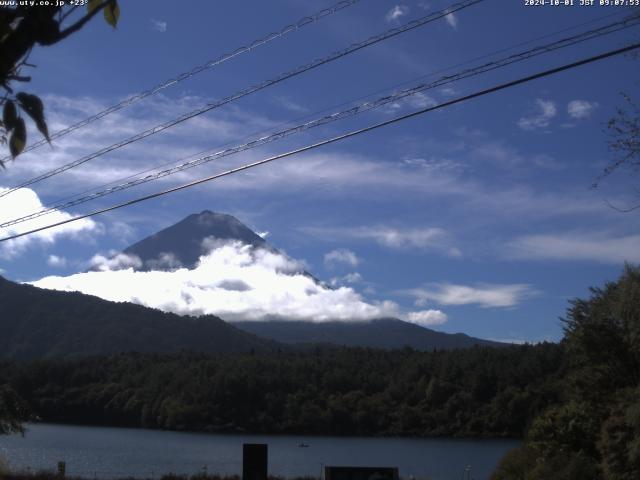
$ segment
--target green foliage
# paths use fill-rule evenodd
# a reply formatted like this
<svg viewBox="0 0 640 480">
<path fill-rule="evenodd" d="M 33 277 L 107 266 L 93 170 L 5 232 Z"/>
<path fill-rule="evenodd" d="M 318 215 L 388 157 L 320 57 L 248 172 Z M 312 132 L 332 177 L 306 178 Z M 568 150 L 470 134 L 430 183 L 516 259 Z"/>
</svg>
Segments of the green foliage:
<svg viewBox="0 0 640 480">
<path fill-rule="evenodd" d="M 605 479 L 611 479 L 628 480 L 640 478 L 640 395 L 640 389 L 617 392 L 618 400 L 611 407 L 608 418 L 603 422 L 600 437 L 599 450 L 602 456 L 602 462 Z"/>
<path fill-rule="evenodd" d="M 0 381 L 8 381 L 31 406 L 34 412 L 45 421 L 218 432 L 293 433 L 346 435 L 391 435 L 489 437 L 517 437 L 522 435 L 529 421 L 538 413 L 558 401 L 555 379 L 560 377 L 563 363 L 562 348 L 553 344 L 501 348 L 482 347 L 448 352 L 391 351 L 367 349 L 323 349 L 318 351 L 221 355 L 186 353 L 168 355 L 150 354 L 126 354 L 70 360 L 42 360 L 26 364 L 9 363 L 0 369 Z M 505 419 L 504 406 L 512 404 L 520 410 L 520 415 Z M 477 388 L 477 378 L 484 378 L 491 387 L 490 394 Z"/>
<path fill-rule="evenodd" d="M 8 463 L 4 457 L 0 456 L 0 478 L 1 478 L 5 477 L 3 476 L 9 473 L 9 467 Z"/>
<path fill-rule="evenodd" d="M 566 348 L 568 364 L 563 400 L 536 417 L 527 433 L 524 448 L 505 457 L 493 476 L 492 479 L 521 478 L 525 479 L 550 478 L 559 479 L 628 480 L 640 478 L 640 268 L 627 265 L 617 282 L 608 282 L 603 288 L 592 288 L 590 299 L 572 301 L 565 321 L 565 337 L 563 344 Z M 527 472 L 521 477 L 519 472 Z"/>
<path fill-rule="evenodd" d="M 640 268 L 627 266 L 618 282 L 609 282 L 602 288 L 592 288 L 590 300 L 574 300 L 565 320 L 565 338 L 574 373 L 575 393 L 582 398 L 586 395 L 599 399 L 617 389 L 637 386 L 640 382 Z"/>
<path fill-rule="evenodd" d="M 22 74 L 22 69 L 34 66 L 27 63 L 29 54 L 36 45 L 47 46 L 56 44 L 79 30 L 98 13 L 102 10 L 106 22 L 115 29 L 120 15 L 118 0 L 91 0 L 87 5 L 87 12 L 69 25 L 66 21 L 77 8 L 71 5 L 54 6 L 55 2 L 46 2 L 50 5 L 25 5 L 29 2 L 18 2 L 13 6 L 0 6 L 0 86 L 6 91 L 6 95 L 0 99 L 0 105 L 3 105 L 3 119 L 0 123 L 0 142 L 5 144 L 9 135 L 9 148 L 13 159 L 24 150 L 27 140 L 25 121 L 18 115 L 16 104 L 33 120 L 37 128 L 46 139 L 50 140 L 42 101 L 35 95 L 23 92 L 14 94 L 13 82 L 29 82 L 32 78 Z"/>
<path fill-rule="evenodd" d="M 599 474 L 598 468 L 593 459 L 583 454 L 577 454 L 570 452 L 550 452 L 543 454 L 534 448 L 525 445 L 508 452 L 501 460 L 490 479 L 495 480 L 577 480 L 598 478 Z"/>
<path fill-rule="evenodd" d="M 22 423 L 28 419 L 28 409 L 24 402 L 10 386 L 0 383 L 0 434 L 19 433 L 23 433 L 23 428 Z"/>
<path fill-rule="evenodd" d="M 120 10 L 117 1 L 111 0 L 105 7 L 103 11 L 105 20 L 108 24 L 114 28 L 116 28 L 120 15 Z"/>
<path fill-rule="evenodd" d="M 592 456 L 596 455 L 596 440 L 600 427 L 600 420 L 597 413 L 589 404 L 572 402 L 552 407 L 534 420 L 528 432 L 528 444 L 547 455 L 559 452 L 566 454 L 573 452 L 583 452 Z"/>
<path fill-rule="evenodd" d="M 41 134 L 49 141 L 50 141 L 47 127 L 44 116 L 44 106 L 40 98 L 34 95 L 21 92 L 16 95 L 16 97 L 23 111 L 24 111 L 32 118 Z"/>
</svg>

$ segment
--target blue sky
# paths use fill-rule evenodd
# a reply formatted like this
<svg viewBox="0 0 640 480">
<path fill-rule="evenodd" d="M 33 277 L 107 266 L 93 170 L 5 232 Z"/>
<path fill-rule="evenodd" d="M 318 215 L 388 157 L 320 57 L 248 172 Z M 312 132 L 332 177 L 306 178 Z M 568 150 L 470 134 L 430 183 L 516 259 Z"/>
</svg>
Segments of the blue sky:
<svg viewBox="0 0 640 480">
<path fill-rule="evenodd" d="M 617 57 L 429 114 L 241 174 L 76 224 L 68 230 L 24 239 L 0 249 L 1 274 L 16 281 L 34 281 L 50 275 L 65 276 L 86 270 L 93 256 L 114 252 L 189 215 L 206 209 L 232 214 L 258 232 L 269 232 L 267 239 L 322 279 L 345 287 L 345 292 L 372 306 L 392 301 L 397 312 L 440 312 L 424 316 L 434 328 L 488 338 L 533 341 L 559 338 L 567 299 L 588 294 L 588 287 L 617 278 L 625 261 L 640 262 L 639 213 L 620 214 L 607 204 L 632 205 L 638 178 L 622 171 L 609 177 L 595 190 L 589 187 L 613 156 L 607 147 L 606 122 L 623 103 L 620 92 L 638 95 L 638 59 Z M 374 98 L 423 81 L 426 76 L 488 54 L 587 22 L 589 29 L 622 17 L 620 7 L 526 7 L 519 1 L 488 0 L 446 18 L 368 48 L 213 111 L 153 137 L 0 199 L 4 219 L 31 212 L 38 206 L 205 150 L 214 151 L 275 130 L 284 123 L 335 111 L 361 97 Z M 52 131 L 287 25 L 332 3 L 328 1 L 213 2 L 193 1 L 181 3 L 158 1 L 122 2 L 120 23 L 115 31 L 99 19 L 57 46 L 35 49 L 30 61 L 38 65 L 28 89 L 44 98 Z M 451 5 L 450 1 L 364 1 L 194 77 L 33 152 L 23 155 L 0 175 L 0 186 L 6 188 L 181 114 L 398 25 Z M 60 218 L 93 210 L 335 135 L 505 81 L 624 45 L 638 38 L 638 26 L 634 28 L 450 85 L 355 118 L 325 126 L 60 213 Z M 576 29 L 508 51 L 514 52 L 580 31 Z"/>
</svg>

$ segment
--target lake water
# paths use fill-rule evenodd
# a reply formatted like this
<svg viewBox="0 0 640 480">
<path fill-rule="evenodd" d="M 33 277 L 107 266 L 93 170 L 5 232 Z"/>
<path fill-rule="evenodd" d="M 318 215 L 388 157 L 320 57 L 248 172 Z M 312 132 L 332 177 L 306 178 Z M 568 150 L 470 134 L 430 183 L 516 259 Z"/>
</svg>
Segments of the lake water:
<svg viewBox="0 0 640 480">
<path fill-rule="evenodd" d="M 37 424 L 29 426 L 26 436 L 0 436 L 0 454 L 14 470 L 55 469 L 58 461 L 66 461 L 68 474 L 102 479 L 129 476 L 152 478 L 168 472 L 190 474 L 201 472 L 205 469 L 210 473 L 242 474 L 242 443 L 267 443 L 269 450 L 269 474 L 288 477 L 308 475 L 320 477 L 323 465 L 397 466 L 401 477 L 433 480 L 466 479 L 465 467 L 470 466 L 470 479 L 486 480 L 505 452 L 519 444 L 513 440 L 484 440 L 330 437 L 206 434 L 157 431 L 153 430 Z M 301 443 L 308 444 L 307 448 L 298 447 Z"/>
</svg>

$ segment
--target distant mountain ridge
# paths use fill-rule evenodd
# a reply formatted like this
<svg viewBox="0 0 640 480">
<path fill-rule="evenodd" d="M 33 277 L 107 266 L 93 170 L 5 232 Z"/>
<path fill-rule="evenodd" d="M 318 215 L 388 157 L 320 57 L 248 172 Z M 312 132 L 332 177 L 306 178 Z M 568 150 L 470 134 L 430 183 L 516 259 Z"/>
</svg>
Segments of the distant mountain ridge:
<svg viewBox="0 0 640 480">
<path fill-rule="evenodd" d="M 461 333 L 452 334 L 440 332 L 393 318 L 385 318 L 368 321 L 346 322 L 342 321 L 324 322 L 292 321 L 258 321 L 230 322 L 236 327 L 261 337 L 287 344 L 298 345 L 323 344 L 350 347 L 366 347 L 386 349 L 397 349 L 408 347 L 421 351 L 458 349 L 479 346 L 503 346 L 507 344 L 472 337 Z"/>
<path fill-rule="evenodd" d="M 33 286 L 15 283 L 0 277 L 0 357 L 23 360 L 46 357 L 68 357 L 126 352 L 150 352 L 167 353 L 187 350 L 216 353 L 263 351 L 275 349 L 274 342 L 262 339 L 236 328 L 213 315 L 198 317 L 184 317 L 129 303 L 116 303 L 80 293 L 40 289 Z"/>
</svg>

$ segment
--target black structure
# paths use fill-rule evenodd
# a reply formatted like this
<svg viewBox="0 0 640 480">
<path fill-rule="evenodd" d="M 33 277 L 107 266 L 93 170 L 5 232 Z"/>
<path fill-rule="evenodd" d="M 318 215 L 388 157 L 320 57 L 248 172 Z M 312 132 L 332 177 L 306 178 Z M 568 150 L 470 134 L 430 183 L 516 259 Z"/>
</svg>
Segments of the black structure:
<svg viewBox="0 0 640 480">
<path fill-rule="evenodd" d="M 243 469 L 242 480 L 267 480 L 268 470 L 268 448 L 267 444 L 243 444 Z"/>
</svg>

